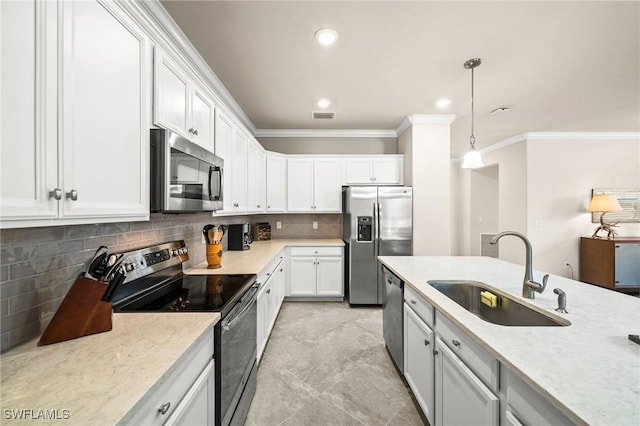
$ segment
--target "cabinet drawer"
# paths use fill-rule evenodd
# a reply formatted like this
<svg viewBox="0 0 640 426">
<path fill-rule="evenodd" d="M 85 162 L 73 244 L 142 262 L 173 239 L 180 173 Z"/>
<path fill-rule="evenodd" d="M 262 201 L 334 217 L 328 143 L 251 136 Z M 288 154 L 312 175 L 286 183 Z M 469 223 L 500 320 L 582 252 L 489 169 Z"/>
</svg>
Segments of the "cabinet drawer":
<svg viewBox="0 0 640 426">
<path fill-rule="evenodd" d="M 291 247 L 290 250 L 291 256 L 342 256 L 342 247 Z"/>
<path fill-rule="evenodd" d="M 132 424 L 161 425 L 167 420 L 199 376 L 212 359 L 214 350 L 213 329 L 212 327 L 205 336 L 181 358 L 169 370 L 147 393 L 142 399 L 142 407 L 136 404 L 132 410 L 134 414 L 130 421 L 126 420 L 123 423 Z M 167 407 L 164 415 L 159 411 L 163 405 Z"/>
<path fill-rule="evenodd" d="M 576 423 L 571 420 L 549 401 L 540 395 L 519 377 L 506 367 L 502 365 L 501 378 L 501 388 L 506 392 L 506 409 L 505 418 L 515 425 L 523 424 L 540 425 L 572 425 Z"/>
<path fill-rule="evenodd" d="M 456 326 L 440 312 L 436 310 L 436 331 L 447 345 L 459 358 L 463 360 L 468 367 L 473 370 L 486 385 L 495 392 L 497 392 L 498 386 L 498 373 L 499 365 L 498 361 L 485 350 L 474 340 Z"/>
<path fill-rule="evenodd" d="M 405 284 L 404 289 L 404 299 L 407 305 L 409 305 L 420 317 L 426 323 L 433 328 L 434 322 L 434 310 L 432 306 L 421 297 L 417 295 L 416 291 L 412 289 L 412 288 Z"/>
</svg>

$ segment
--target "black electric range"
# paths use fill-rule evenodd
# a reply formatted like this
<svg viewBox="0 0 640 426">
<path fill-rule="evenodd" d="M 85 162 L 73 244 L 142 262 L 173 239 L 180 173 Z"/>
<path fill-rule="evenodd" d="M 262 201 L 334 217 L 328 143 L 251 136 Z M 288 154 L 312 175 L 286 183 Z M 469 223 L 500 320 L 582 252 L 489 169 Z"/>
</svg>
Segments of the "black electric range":
<svg viewBox="0 0 640 426">
<path fill-rule="evenodd" d="M 255 392 L 257 371 L 256 361 L 257 349 L 257 294 L 259 286 L 256 275 L 243 274 L 233 275 L 187 275 L 182 272 L 182 263 L 188 260 L 188 250 L 183 240 L 167 243 L 122 253 L 122 270 L 126 272 L 125 280 L 114 290 L 112 300 L 114 311 L 119 313 L 144 312 L 220 312 L 220 319 L 214 328 L 215 396 L 216 425 L 243 424 Z"/>
</svg>

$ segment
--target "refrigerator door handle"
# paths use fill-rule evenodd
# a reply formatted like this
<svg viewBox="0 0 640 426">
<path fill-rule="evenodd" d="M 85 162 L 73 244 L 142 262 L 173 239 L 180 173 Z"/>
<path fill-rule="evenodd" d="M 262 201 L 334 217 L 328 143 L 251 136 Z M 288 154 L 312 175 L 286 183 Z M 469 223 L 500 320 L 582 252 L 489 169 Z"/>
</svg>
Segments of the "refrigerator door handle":
<svg viewBox="0 0 640 426">
<path fill-rule="evenodd" d="M 374 246 L 374 260 L 377 264 L 377 257 L 379 254 L 379 240 L 380 236 L 379 221 L 379 209 L 380 205 L 377 202 L 373 204 L 374 214 L 374 220 L 373 218 L 374 226 L 373 232 Z"/>
</svg>

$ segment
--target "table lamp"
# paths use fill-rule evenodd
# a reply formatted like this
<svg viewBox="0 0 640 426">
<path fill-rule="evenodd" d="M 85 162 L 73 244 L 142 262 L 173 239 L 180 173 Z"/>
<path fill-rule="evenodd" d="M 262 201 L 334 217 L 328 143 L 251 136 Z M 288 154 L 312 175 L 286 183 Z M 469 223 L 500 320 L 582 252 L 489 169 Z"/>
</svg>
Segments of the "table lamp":
<svg viewBox="0 0 640 426">
<path fill-rule="evenodd" d="M 592 236 L 594 238 L 599 238 L 597 234 L 602 230 L 607 232 L 607 239 L 618 234 L 613 229 L 613 227 L 617 226 L 618 222 L 608 224 L 604 222 L 604 217 L 607 212 L 623 210 L 615 196 L 610 194 L 599 194 L 597 195 L 593 195 L 588 210 L 591 212 L 601 212 L 600 219 L 600 226 L 597 228 Z"/>
</svg>

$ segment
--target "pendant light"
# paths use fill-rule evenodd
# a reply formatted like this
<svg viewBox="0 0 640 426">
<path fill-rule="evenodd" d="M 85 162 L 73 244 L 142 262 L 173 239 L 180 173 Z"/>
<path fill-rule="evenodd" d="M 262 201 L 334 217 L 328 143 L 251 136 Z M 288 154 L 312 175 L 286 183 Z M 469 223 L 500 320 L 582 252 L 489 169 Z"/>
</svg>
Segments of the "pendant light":
<svg viewBox="0 0 640 426">
<path fill-rule="evenodd" d="M 481 63 L 481 58 L 474 58 L 469 60 L 464 63 L 464 69 L 471 69 L 471 125 L 470 150 L 465 155 L 461 167 L 470 169 L 479 168 L 484 166 L 480 153 L 475 149 L 474 122 L 474 68 L 478 67 Z"/>
</svg>

